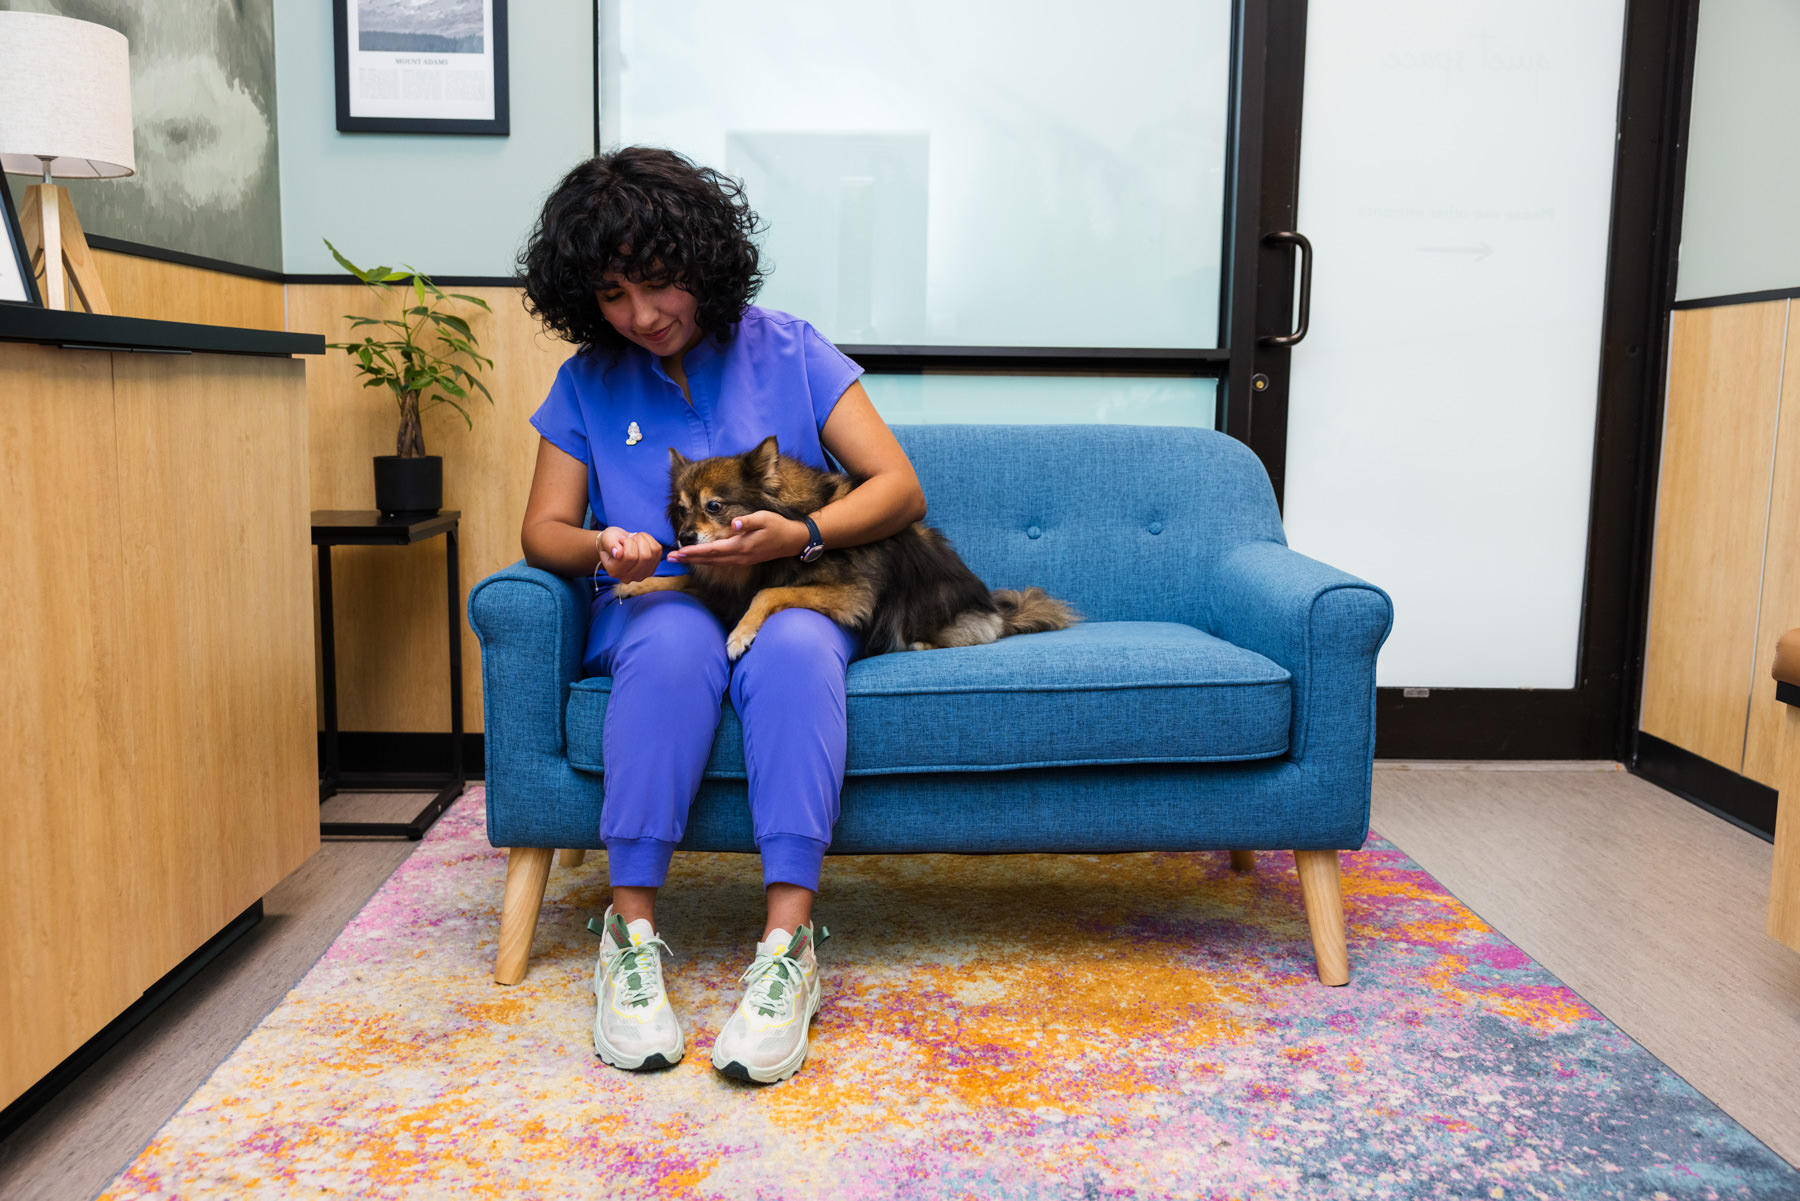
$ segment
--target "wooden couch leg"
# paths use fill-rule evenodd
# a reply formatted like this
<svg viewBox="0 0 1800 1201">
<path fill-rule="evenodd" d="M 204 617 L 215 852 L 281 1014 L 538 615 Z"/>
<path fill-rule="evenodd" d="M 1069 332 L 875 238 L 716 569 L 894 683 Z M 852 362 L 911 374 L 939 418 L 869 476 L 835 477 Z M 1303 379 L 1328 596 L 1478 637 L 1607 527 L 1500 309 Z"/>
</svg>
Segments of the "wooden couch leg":
<svg viewBox="0 0 1800 1201">
<path fill-rule="evenodd" d="M 1231 870 L 1240 872 L 1253 870 L 1255 866 L 1255 852 L 1251 850 L 1229 850 Z"/>
<path fill-rule="evenodd" d="M 1338 986 L 1347 984 L 1349 980 L 1346 941 L 1337 850 L 1295 850 L 1294 855 L 1315 954 L 1319 978 L 1325 985 Z"/>
<path fill-rule="evenodd" d="M 513 847 L 509 852 L 499 943 L 494 974 L 495 983 L 506 985 L 517 984 L 525 978 L 530 949 L 538 920 L 554 849 Z"/>
<path fill-rule="evenodd" d="M 559 867 L 572 868 L 581 866 L 585 861 L 586 850 L 579 848 L 566 848 L 558 851 L 556 862 Z"/>
</svg>

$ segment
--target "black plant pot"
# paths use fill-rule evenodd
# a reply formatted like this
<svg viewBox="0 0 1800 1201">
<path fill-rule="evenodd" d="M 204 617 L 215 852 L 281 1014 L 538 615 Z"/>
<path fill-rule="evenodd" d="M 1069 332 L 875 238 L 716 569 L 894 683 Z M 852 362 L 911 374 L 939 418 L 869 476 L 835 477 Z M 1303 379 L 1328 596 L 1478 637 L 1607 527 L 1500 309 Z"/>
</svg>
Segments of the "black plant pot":
<svg viewBox="0 0 1800 1201">
<path fill-rule="evenodd" d="M 375 504 L 385 517 L 425 517 L 437 515 L 442 508 L 443 477 L 441 456 L 426 456 L 413 458 L 386 455 L 374 457 Z"/>
</svg>

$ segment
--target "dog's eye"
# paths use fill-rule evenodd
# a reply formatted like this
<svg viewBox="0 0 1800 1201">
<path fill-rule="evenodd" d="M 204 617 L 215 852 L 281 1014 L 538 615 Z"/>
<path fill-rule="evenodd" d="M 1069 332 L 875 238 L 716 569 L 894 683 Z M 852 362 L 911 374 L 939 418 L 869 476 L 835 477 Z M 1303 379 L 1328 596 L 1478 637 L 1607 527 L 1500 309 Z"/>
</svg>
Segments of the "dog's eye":
<svg viewBox="0 0 1800 1201">
<path fill-rule="evenodd" d="M 707 501 L 704 507 L 707 513 L 717 515 L 722 509 L 722 503 L 717 500 Z"/>
</svg>

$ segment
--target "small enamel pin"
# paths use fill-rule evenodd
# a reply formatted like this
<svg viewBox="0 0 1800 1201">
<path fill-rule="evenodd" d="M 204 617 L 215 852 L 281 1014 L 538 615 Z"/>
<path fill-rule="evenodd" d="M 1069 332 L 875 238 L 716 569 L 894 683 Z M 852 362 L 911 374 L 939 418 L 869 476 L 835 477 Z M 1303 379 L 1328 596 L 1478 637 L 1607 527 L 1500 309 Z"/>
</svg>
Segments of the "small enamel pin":
<svg viewBox="0 0 1800 1201">
<path fill-rule="evenodd" d="M 629 424 L 627 432 L 626 445 L 630 446 L 642 441 L 643 436 L 638 424 L 634 421 Z"/>
</svg>

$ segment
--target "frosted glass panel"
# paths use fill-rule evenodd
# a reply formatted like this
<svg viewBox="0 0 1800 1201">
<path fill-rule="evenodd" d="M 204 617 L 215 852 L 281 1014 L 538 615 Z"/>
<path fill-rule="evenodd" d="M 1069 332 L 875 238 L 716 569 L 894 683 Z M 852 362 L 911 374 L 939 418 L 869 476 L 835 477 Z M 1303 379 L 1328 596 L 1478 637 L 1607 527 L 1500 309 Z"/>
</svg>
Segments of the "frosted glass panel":
<svg viewBox="0 0 1800 1201">
<path fill-rule="evenodd" d="M 931 373 L 927 374 L 867 374 L 861 380 L 882 418 L 892 424 L 937 423 L 1058 424 L 1095 423 L 1214 427 L 1215 379 L 1183 377 L 1005 376 Z"/>
<path fill-rule="evenodd" d="M 1381 685 L 1571 687 L 1575 673 L 1585 558 L 1623 22 L 1623 0 L 1470 0 L 1313 0 L 1309 7 L 1299 225 L 1317 247 L 1311 335 L 1293 354 L 1285 519 L 1291 545 L 1391 590 L 1397 621 L 1378 665 Z"/>
<path fill-rule="evenodd" d="M 769 225 L 763 245 L 773 272 L 759 302 L 794 312 L 844 343 L 1196 348 L 1217 346 L 1230 26 L 1229 0 L 1125 0 L 1103 7 L 1063 0 L 1021 6 L 949 0 L 880 0 L 855 5 L 806 0 L 706 0 L 677 6 L 602 0 L 602 144 L 662 144 L 745 180 L 751 203 Z"/>
<path fill-rule="evenodd" d="M 1800 282 L 1800 138 L 1793 135 L 1794 114 L 1800 111 L 1800 5 L 1791 0 L 1709 0 L 1699 7 L 1691 117 L 1682 213 L 1677 300 L 1796 287 Z"/>
</svg>

